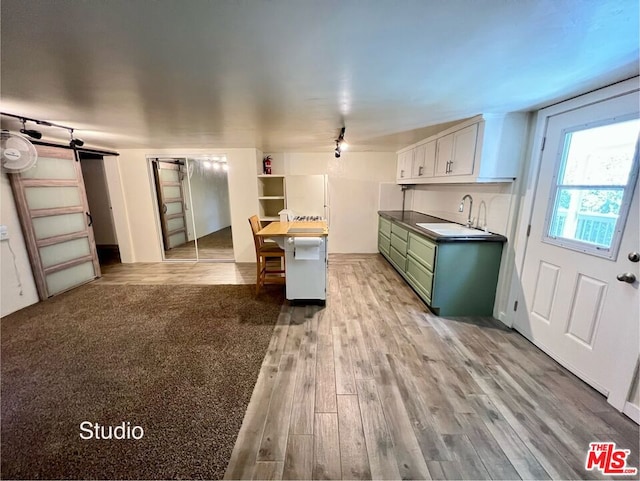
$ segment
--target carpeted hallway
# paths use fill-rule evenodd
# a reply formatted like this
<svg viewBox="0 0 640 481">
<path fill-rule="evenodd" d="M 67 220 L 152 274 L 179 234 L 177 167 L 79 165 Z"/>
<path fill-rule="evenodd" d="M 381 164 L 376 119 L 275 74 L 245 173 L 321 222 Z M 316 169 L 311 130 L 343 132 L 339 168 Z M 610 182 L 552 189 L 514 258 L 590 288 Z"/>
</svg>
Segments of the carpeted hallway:
<svg viewBox="0 0 640 481">
<path fill-rule="evenodd" d="M 2 443 L 1 475 L 3 479 L 68 478 L 133 479 L 222 478 L 284 299 L 282 287 L 273 285 L 256 298 L 253 285 L 180 286 L 125 286 L 90 284 L 19 311 L 2 319 L 1 328 L 2 381 L 1 385 Z M 139 440 L 81 440 L 80 423 L 85 421 L 112 427 L 125 422 L 144 428 L 144 437 Z"/>
</svg>

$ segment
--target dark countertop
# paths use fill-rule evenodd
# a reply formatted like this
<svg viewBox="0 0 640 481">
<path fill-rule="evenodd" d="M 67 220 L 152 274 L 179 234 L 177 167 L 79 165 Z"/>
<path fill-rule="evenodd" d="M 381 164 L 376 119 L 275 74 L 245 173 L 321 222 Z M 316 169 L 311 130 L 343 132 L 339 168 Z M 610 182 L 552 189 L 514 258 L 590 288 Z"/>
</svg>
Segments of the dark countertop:
<svg viewBox="0 0 640 481">
<path fill-rule="evenodd" d="M 498 234 L 492 234 L 488 236 L 471 237 L 467 236 L 443 236 L 431 231 L 420 227 L 415 224 L 420 223 L 433 223 L 452 222 L 447 220 L 414 211 L 378 211 L 379 215 L 387 219 L 395 222 L 410 230 L 426 237 L 436 242 L 507 242 L 507 238 Z"/>
</svg>

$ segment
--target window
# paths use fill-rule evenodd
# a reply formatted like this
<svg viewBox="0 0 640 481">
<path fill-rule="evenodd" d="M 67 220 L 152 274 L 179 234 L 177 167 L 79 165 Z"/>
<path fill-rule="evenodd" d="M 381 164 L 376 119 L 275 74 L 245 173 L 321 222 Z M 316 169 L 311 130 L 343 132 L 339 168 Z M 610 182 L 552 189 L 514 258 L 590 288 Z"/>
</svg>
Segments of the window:
<svg viewBox="0 0 640 481">
<path fill-rule="evenodd" d="M 605 124 L 581 126 L 564 132 L 564 140 L 554 179 L 556 185 L 552 189 L 545 229 L 545 242 L 611 259 L 615 258 L 637 175 L 638 165 L 638 143 L 640 128 L 640 119 L 624 120 L 618 119 Z"/>
</svg>

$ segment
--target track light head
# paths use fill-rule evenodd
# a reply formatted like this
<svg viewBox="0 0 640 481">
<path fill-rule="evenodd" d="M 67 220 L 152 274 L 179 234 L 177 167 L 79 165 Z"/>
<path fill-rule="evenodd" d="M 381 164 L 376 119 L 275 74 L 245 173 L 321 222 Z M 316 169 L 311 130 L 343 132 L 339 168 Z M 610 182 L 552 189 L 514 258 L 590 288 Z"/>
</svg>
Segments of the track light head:
<svg viewBox="0 0 640 481">
<path fill-rule="evenodd" d="M 74 138 L 73 131 L 74 133 L 74 129 L 70 128 L 68 130 L 70 135 L 70 139 L 69 146 L 73 148 L 80 147 L 84 145 L 84 141 L 78 138 Z"/>
<path fill-rule="evenodd" d="M 335 154 L 335 158 L 340 158 L 343 148 L 345 151 L 348 146 L 344 140 L 344 136 L 346 128 L 342 127 L 339 135 L 335 142 L 336 142 L 336 147 L 334 152 Z"/>
<path fill-rule="evenodd" d="M 38 131 L 29 129 L 23 129 L 25 128 L 21 129 L 20 130 L 21 133 L 27 135 L 32 138 L 37 139 L 41 139 L 42 137 L 42 133 Z"/>
<path fill-rule="evenodd" d="M 27 135 L 32 138 L 37 139 L 41 139 L 42 137 L 42 133 L 36 130 L 30 129 L 26 129 L 25 122 L 26 124 L 26 119 L 23 118 L 19 120 L 21 120 L 23 126 L 20 130 L 21 133 Z"/>
</svg>

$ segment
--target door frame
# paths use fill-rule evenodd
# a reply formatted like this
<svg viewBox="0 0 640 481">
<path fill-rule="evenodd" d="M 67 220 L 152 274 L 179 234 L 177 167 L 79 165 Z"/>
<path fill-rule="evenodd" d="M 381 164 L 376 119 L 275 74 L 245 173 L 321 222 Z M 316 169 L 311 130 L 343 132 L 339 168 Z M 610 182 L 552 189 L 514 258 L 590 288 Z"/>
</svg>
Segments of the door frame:
<svg viewBox="0 0 640 481">
<path fill-rule="evenodd" d="M 526 179 L 523 184 L 525 189 L 522 202 L 522 206 L 515 239 L 515 269 L 512 275 L 507 304 L 508 308 L 506 321 L 509 327 L 514 327 L 517 305 L 524 306 L 524 297 L 520 282 L 529 245 L 529 226 L 532 221 L 536 194 L 540 172 L 546 131 L 550 117 L 574 110 L 640 90 L 640 77 L 634 77 L 615 84 L 601 88 L 539 110 L 536 116 L 535 126 L 529 158 L 530 162 Z M 614 406 L 624 406 L 633 384 L 633 376 L 627 389 L 621 387 L 612 389 L 607 401 Z M 551 353 L 542 350 L 555 359 Z"/>
</svg>

